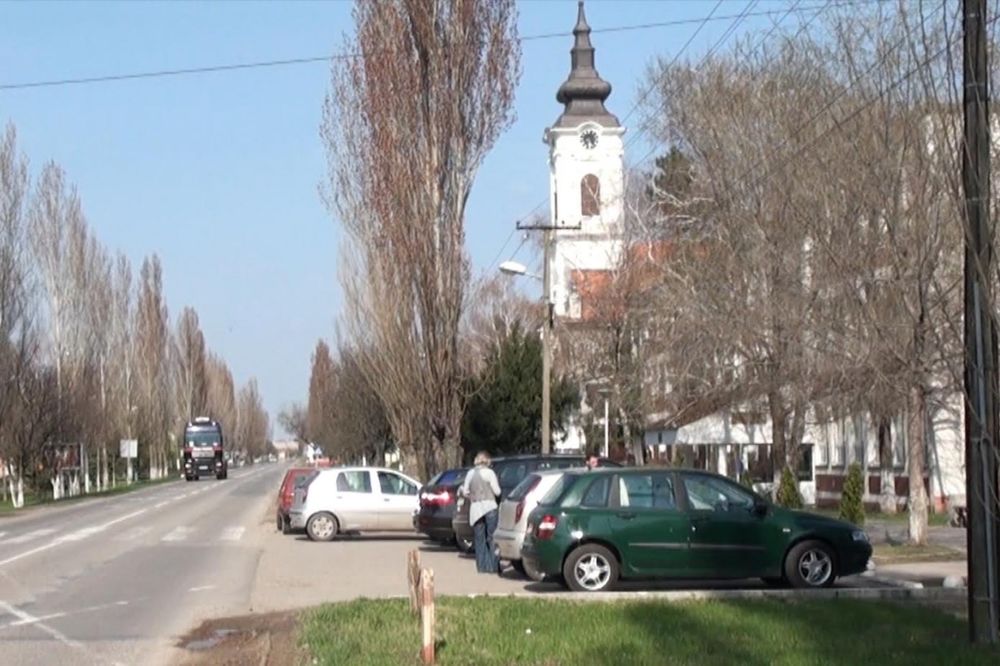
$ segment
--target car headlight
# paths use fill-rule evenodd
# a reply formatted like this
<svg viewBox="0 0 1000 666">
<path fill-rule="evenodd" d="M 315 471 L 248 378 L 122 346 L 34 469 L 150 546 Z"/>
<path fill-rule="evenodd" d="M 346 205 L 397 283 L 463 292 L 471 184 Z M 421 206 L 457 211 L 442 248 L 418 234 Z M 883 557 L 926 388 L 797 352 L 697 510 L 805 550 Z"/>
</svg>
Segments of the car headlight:
<svg viewBox="0 0 1000 666">
<path fill-rule="evenodd" d="M 869 539 L 867 533 L 862 530 L 856 530 L 851 533 L 852 541 L 857 542 L 868 543 Z"/>
</svg>

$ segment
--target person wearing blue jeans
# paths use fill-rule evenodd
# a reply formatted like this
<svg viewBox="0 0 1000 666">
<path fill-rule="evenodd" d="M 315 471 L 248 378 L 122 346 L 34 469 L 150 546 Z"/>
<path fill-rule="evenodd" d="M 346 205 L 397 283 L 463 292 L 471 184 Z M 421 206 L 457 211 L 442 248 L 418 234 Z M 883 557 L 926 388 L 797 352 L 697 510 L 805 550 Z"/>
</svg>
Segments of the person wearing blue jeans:
<svg viewBox="0 0 1000 666">
<path fill-rule="evenodd" d="M 499 573 L 499 561 L 493 543 L 493 535 L 496 529 L 498 520 L 498 505 L 497 500 L 501 492 L 498 480 L 494 471 L 490 468 L 491 456 L 485 451 L 477 453 L 474 462 L 474 468 L 466 475 L 461 491 L 470 500 L 469 521 L 473 527 L 477 572 L 495 574 Z"/>
</svg>

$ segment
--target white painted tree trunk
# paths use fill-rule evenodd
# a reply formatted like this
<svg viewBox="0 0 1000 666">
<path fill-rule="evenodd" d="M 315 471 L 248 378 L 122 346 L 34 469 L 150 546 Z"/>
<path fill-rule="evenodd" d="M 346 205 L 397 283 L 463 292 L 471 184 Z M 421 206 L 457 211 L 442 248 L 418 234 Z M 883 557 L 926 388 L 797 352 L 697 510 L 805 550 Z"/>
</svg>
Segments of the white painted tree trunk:
<svg viewBox="0 0 1000 666">
<path fill-rule="evenodd" d="M 23 508 L 24 504 L 23 472 L 19 469 L 16 474 L 16 488 L 13 493 L 14 495 L 13 504 L 15 508 Z"/>
<path fill-rule="evenodd" d="M 62 485 L 60 475 L 56 474 L 50 481 L 52 486 L 53 494 L 53 499 L 58 500 L 62 498 Z"/>
<path fill-rule="evenodd" d="M 132 481 L 133 471 L 133 460 L 130 456 L 127 460 L 126 481 L 126 485 L 131 485 Z"/>
<path fill-rule="evenodd" d="M 908 460 L 909 494 L 908 502 L 909 518 L 909 533 L 910 543 L 917 545 L 926 545 L 928 528 L 928 498 L 923 478 L 925 472 L 926 404 L 926 396 L 922 386 L 916 385 L 910 388 L 908 443 Z"/>
<path fill-rule="evenodd" d="M 81 448 L 81 462 L 83 474 L 83 492 L 89 495 L 92 491 L 92 487 L 90 469 L 90 462 L 89 455 L 85 446 Z"/>
</svg>

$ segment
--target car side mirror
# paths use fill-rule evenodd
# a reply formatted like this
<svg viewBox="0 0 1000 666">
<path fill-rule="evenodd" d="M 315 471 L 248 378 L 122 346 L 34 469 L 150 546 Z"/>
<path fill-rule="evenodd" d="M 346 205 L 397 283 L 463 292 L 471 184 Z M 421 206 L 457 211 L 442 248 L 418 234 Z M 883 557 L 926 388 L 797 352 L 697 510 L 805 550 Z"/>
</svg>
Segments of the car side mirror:
<svg viewBox="0 0 1000 666">
<path fill-rule="evenodd" d="M 756 500 L 752 509 L 752 513 L 758 516 L 762 517 L 766 515 L 768 511 L 768 504 L 765 502 L 760 500 Z"/>
</svg>

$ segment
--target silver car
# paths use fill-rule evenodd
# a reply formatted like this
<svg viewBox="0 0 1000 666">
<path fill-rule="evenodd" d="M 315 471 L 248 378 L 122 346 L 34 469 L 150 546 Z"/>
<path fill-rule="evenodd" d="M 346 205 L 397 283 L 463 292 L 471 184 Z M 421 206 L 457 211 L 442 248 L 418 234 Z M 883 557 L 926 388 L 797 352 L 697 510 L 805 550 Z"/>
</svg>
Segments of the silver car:
<svg viewBox="0 0 1000 666">
<path fill-rule="evenodd" d="M 369 467 L 340 467 L 322 471 L 305 487 L 296 488 L 294 502 L 288 516 L 291 528 L 304 528 L 310 539 L 317 541 L 330 541 L 340 532 L 413 531 L 412 514 L 419 507 L 419 482 L 395 470 Z"/>
<path fill-rule="evenodd" d="M 498 549 L 500 559 L 509 561 L 515 569 L 534 578 L 531 572 L 526 572 L 521 559 L 521 548 L 525 539 L 527 518 L 538 503 L 568 470 L 561 469 L 534 472 L 525 477 L 500 504 L 497 530 L 494 534 L 494 542 Z"/>
</svg>

